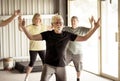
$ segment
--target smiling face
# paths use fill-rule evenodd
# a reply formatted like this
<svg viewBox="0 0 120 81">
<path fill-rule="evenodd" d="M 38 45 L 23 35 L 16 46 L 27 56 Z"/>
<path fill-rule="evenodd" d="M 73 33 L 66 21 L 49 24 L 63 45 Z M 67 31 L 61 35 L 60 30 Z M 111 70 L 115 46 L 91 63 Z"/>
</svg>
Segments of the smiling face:
<svg viewBox="0 0 120 81">
<path fill-rule="evenodd" d="M 71 19 L 71 24 L 73 29 L 74 28 L 78 27 L 78 18 L 75 16 L 74 15 Z"/>
<path fill-rule="evenodd" d="M 56 33 L 61 33 L 63 28 L 63 24 L 64 24 L 62 16 L 58 15 L 56 15 L 52 17 L 52 23 L 51 23 L 53 28 Z"/>
<path fill-rule="evenodd" d="M 36 13 L 33 17 L 32 21 L 34 25 L 39 25 L 41 22 L 41 18 L 39 13 Z"/>
</svg>

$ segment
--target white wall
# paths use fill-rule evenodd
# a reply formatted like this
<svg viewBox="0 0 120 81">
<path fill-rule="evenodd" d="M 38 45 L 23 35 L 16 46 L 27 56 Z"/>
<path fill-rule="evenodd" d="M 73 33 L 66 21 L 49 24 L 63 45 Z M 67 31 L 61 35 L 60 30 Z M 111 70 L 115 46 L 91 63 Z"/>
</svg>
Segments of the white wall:
<svg viewBox="0 0 120 81">
<path fill-rule="evenodd" d="M 25 17 L 27 24 L 31 24 L 31 20 L 33 15 L 37 12 L 43 15 L 43 23 L 47 25 L 50 25 L 50 19 L 51 15 L 52 15 L 57 11 L 57 7 L 56 9 L 55 6 L 56 0 L 0 0 L 0 17 L 3 17 L 3 19 L 7 18 L 13 14 L 14 10 L 20 9 L 22 13 L 23 16 Z M 24 34 L 25 33 L 20 32 L 18 29 L 18 22 L 17 17 L 16 19 L 11 22 L 11 23 L 6 26 L 2 28 L 0 28 L 0 58 L 11 57 L 20 58 L 24 58 L 28 56 L 28 47 L 29 43 L 28 40 Z M 46 16 L 47 14 L 47 18 Z"/>
</svg>

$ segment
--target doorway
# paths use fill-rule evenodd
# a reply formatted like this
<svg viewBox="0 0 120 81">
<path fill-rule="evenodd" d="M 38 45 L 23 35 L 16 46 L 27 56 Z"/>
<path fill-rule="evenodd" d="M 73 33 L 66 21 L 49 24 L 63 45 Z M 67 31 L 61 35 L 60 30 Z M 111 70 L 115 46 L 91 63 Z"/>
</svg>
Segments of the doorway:
<svg viewBox="0 0 120 81">
<path fill-rule="evenodd" d="M 69 4 L 68 7 L 69 8 L 68 11 L 69 12 L 68 17 L 68 22 L 70 26 L 71 22 L 70 24 L 70 18 L 73 16 L 77 16 L 79 19 L 79 26 L 82 26 L 90 28 L 91 26 L 89 20 L 90 17 L 93 16 L 95 16 L 93 17 L 97 20 L 99 15 L 98 14 L 99 10 L 98 12 L 98 4 L 97 0 L 69 0 L 68 3 Z M 99 43 L 100 45 L 99 34 L 99 28 L 87 41 L 83 42 L 82 46 L 83 56 L 83 69 L 90 72 L 97 74 L 99 74 L 99 57 L 100 53 L 99 52 L 100 47 Z"/>
<path fill-rule="evenodd" d="M 118 0 L 69 0 L 68 3 L 68 13 L 69 11 L 68 18 L 68 25 L 70 25 L 70 19 L 72 15 L 78 16 L 80 24 L 79 22 L 80 27 L 81 25 L 86 27 L 90 27 L 90 25 L 88 19 L 89 17 L 94 16 L 96 20 L 99 16 L 101 16 L 101 28 L 94 33 L 94 34 L 88 41 L 84 42 L 85 45 L 83 49 L 84 53 L 83 54 L 83 69 L 90 72 L 106 77 L 112 79 L 117 80 L 118 78 L 119 73 L 118 70 L 119 69 L 118 62 L 118 32 Z"/>
<path fill-rule="evenodd" d="M 102 48 L 101 46 L 102 51 L 101 64 L 102 64 L 101 67 L 101 73 L 102 75 L 110 78 L 117 79 L 118 77 L 118 38 L 117 40 L 118 33 L 117 35 L 118 29 L 118 0 L 105 0 L 107 1 L 102 1 L 101 4 L 101 15 L 102 19 L 101 21 L 102 25 L 101 38 L 102 43 L 101 44 Z"/>
</svg>

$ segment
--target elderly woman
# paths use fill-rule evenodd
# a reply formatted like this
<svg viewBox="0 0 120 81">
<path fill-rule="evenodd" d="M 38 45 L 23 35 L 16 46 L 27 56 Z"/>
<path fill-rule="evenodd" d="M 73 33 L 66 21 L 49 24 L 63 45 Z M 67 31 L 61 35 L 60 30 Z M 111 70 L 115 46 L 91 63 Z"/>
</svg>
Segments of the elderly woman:
<svg viewBox="0 0 120 81">
<path fill-rule="evenodd" d="M 29 47 L 30 45 L 29 49 L 30 57 L 30 61 L 28 66 L 26 70 L 26 74 L 25 79 L 24 81 L 28 81 L 28 77 L 31 72 L 33 68 L 33 66 L 35 62 L 37 55 L 38 53 L 41 59 L 43 64 L 44 64 L 44 61 L 46 49 L 46 44 L 44 40 L 40 40 L 36 41 L 34 40 L 30 40 L 30 44 Z M 31 35 L 41 34 L 40 33 L 47 30 L 47 27 L 46 26 L 42 24 L 41 17 L 42 16 L 38 13 L 35 13 L 32 19 L 32 24 L 26 26 L 26 28 Z M 20 15 L 18 19 L 19 20 L 19 24 L 20 24 L 22 19 Z M 18 26 L 20 27 L 20 25 Z M 20 29 L 22 28 L 18 28 Z"/>
</svg>

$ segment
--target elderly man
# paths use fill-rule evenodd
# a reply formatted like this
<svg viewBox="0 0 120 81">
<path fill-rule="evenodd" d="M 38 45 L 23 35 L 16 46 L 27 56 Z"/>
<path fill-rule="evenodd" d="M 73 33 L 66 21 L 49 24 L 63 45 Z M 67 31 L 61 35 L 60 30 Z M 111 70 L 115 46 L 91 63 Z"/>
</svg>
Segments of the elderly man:
<svg viewBox="0 0 120 81">
<path fill-rule="evenodd" d="M 75 34 L 63 31 L 62 30 L 64 26 L 64 22 L 62 16 L 60 15 L 56 15 L 52 17 L 52 20 L 51 24 L 53 28 L 53 30 L 51 31 L 42 32 L 42 33 L 35 35 L 31 35 L 27 30 L 25 27 L 25 22 L 23 21 L 21 21 L 21 26 L 23 30 L 27 37 L 31 40 L 45 40 L 46 42 L 46 52 L 45 63 L 43 68 L 41 77 L 41 81 L 49 81 L 49 79 L 54 73 L 56 77 L 56 81 L 67 81 L 66 79 L 66 75 L 65 64 L 66 66 L 65 55 L 66 47 L 69 41 L 84 41 L 88 39 L 96 30 L 98 27 L 99 29 L 100 24 L 100 20 L 99 18 L 97 22 L 94 22 L 94 27 L 84 36 L 79 36 Z"/>
<path fill-rule="evenodd" d="M 70 41 L 68 45 L 66 57 L 66 61 L 68 65 L 72 60 L 74 65 L 74 66 L 76 70 L 77 80 L 78 81 L 80 81 L 80 77 L 82 68 L 83 67 L 82 64 L 82 54 L 83 56 L 82 51 L 82 43 L 79 41 Z M 78 26 L 79 21 L 77 16 L 72 16 L 71 21 L 71 26 L 69 27 L 65 27 L 64 26 L 63 31 L 68 31 L 68 32 L 76 34 L 80 36 L 84 36 L 92 27 L 92 25 L 94 20 L 93 16 L 89 19 L 91 26 L 90 28 L 81 26 Z"/>
</svg>

